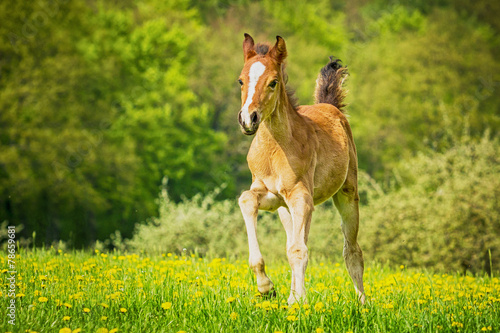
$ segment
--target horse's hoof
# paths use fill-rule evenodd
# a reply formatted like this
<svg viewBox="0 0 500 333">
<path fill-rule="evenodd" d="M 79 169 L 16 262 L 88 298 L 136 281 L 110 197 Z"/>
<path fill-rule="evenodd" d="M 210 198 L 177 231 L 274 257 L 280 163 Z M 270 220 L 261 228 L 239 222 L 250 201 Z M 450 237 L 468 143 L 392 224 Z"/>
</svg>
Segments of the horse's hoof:
<svg viewBox="0 0 500 333">
<path fill-rule="evenodd" d="M 274 289 L 274 285 L 269 278 L 266 282 L 259 285 L 258 286 L 258 290 L 263 296 L 267 296 L 271 293 L 274 293 L 274 296 L 276 293 Z"/>
<path fill-rule="evenodd" d="M 275 298 L 277 295 L 276 291 L 274 288 L 272 289 L 267 293 L 266 294 L 262 294 L 264 298 Z"/>
</svg>

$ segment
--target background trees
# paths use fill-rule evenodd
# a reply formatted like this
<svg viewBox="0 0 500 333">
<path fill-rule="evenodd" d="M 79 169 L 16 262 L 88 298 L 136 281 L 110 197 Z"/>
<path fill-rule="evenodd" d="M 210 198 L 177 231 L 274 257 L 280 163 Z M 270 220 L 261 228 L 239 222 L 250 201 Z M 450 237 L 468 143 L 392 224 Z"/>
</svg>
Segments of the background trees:
<svg viewBox="0 0 500 333">
<path fill-rule="evenodd" d="M 498 150 L 499 108 L 499 6 L 491 1 L 474 2 L 443 0 L 433 4 L 417 1 L 410 4 L 373 0 L 343 2 L 339 1 L 221 1 L 154 0 L 109 2 L 96 0 L 80 3 L 59 1 L 28 3 L 5 1 L 0 4 L 0 206 L 0 221 L 24 225 L 23 236 L 30 237 L 35 230 L 37 241 L 48 244 L 61 238 L 76 246 L 88 245 L 97 239 L 105 239 L 117 229 L 130 238 L 135 224 L 158 214 L 156 200 L 162 179 L 168 179 L 168 191 L 172 206 L 197 194 L 203 195 L 224 184 L 216 199 L 233 199 L 251 182 L 245 159 L 250 139 L 241 135 L 236 122 L 236 114 L 240 104 L 236 80 L 242 65 L 241 45 L 243 32 L 250 32 L 258 41 L 273 40 L 277 33 L 286 38 L 289 51 L 289 84 L 294 87 L 302 104 L 312 103 L 315 77 L 332 54 L 348 65 L 351 75 L 347 83 L 350 118 L 358 148 L 360 167 L 383 194 L 398 196 L 399 191 L 409 191 L 406 197 L 411 207 L 411 196 L 430 197 L 435 189 L 417 188 L 407 181 L 414 170 L 405 167 L 422 162 L 423 156 L 437 160 L 446 157 L 466 140 L 471 146 L 482 141 L 488 129 L 489 145 Z M 474 173 L 450 172 L 441 180 L 444 187 L 460 178 L 476 179 L 469 184 L 472 197 L 479 195 L 489 208 L 474 218 L 490 225 L 498 212 L 498 202 L 493 192 L 484 193 L 473 188 L 479 183 L 498 185 L 498 169 Z M 362 192 L 363 206 L 378 210 L 374 197 Z M 431 168 L 412 176 L 437 173 L 440 168 Z M 439 215 L 439 219 L 457 226 L 450 216 Z"/>
</svg>

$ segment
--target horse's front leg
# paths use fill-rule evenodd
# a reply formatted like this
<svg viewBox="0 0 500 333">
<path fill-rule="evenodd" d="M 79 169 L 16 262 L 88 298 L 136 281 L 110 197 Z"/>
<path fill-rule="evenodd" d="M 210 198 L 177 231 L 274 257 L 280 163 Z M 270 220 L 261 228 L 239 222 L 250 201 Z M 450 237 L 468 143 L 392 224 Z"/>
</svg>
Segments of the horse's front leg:
<svg viewBox="0 0 500 333">
<path fill-rule="evenodd" d="M 304 281 L 308 260 L 308 253 L 307 242 L 312 215 L 314 208 L 313 198 L 309 191 L 303 187 L 297 187 L 289 196 L 287 203 L 290 213 L 292 225 L 291 232 L 287 232 L 291 238 L 287 240 L 287 254 L 292 273 L 292 279 L 291 290 L 288 303 L 291 304 L 304 299 L 306 294 Z M 286 214 L 284 210 L 280 216 L 286 220 Z"/>
<path fill-rule="evenodd" d="M 258 290 L 262 294 L 267 294 L 273 290 L 273 284 L 265 272 L 265 265 L 259 246 L 257 238 L 256 229 L 258 210 L 259 208 L 268 210 L 272 210 L 277 208 L 279 204 L 278 198 L 272 194 L 267 192 L 266 188 L 259 184 L 254 183 L 249 191 L 243 192 L 239 199 L 239 205 L 246 225 L 249 248 L 249 265 L 255 274 L 257 279 Z"/>
</svg>

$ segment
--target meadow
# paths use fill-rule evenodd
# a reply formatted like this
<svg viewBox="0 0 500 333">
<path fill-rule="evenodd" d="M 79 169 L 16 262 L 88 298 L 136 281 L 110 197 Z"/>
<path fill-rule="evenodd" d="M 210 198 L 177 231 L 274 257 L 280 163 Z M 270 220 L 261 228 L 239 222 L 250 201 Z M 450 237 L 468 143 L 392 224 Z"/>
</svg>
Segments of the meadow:
<svg viewBox="0 0 500 333">
<path fill-rule="evenodd" d="M 464 275 L 434 274 L 424 270 L 408 269 L 402 265 L 388 265 L 368 264 L 365 270 L 366 305 L 359 304 L 343 263 L 311 260 L 308 267 L 306 285 L 308 292 L 307 302 L 290 306 L 286 302 L 289 291 L 289 269 L 287 264 L 276 262 L 268 265 L 268 272 L 276 286 L 276 297 L 266 298 L 257 292 L 253 274 L 245 261 L 220 258 L 201 258 L 193 254 L 181 256 L 169 253 L 157 255 L 77 251 L 69 252 L 53 249 L 41 250 L 22 250 L 17 253 L 16 300 L 16 326 L 9 325 L 4 314 L 0 319 L 0 332 L 57 332 L 61 333 L 98 332 L 369 332 L 498 332 L 500 328 L 500 280 L 496 277 Z M 9 301 L 7 290 L 7 268 L 1 271 L 0 308 L 6 308 Z M 3 256 L 0 260 L 1 267 L 7 267 L 7 259 Z"/>
</svg>

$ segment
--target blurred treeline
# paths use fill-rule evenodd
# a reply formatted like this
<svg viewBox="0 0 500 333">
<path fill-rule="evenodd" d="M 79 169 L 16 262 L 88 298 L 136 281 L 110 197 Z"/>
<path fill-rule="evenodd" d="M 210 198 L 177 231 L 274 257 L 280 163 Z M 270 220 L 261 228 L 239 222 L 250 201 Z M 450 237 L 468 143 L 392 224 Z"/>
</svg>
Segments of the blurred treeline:
<svg viewBox="0 0 500 333">
<path fill-rule="evenodd" d="M 158 196 L 162 179 L 166 179 L 171 205 L 198 195 L 203 196 L 224 184 L 216 200 L 234 199 L 251 181 L 245 158 L 250 140 L 239 132 L 236 116 L 241 104 L 237 79 L 243 63 L 241 44 L 246 31 L 258 41 L 273 41 L 278 33 L 287 41 L 289 84 L 294 87 L 302 105 L 311 103 L 316 75 L 331 54 L 343 60 L 351 72 L 347 83 L 350 120 L 358 149 L 360 169 L 381 196 L 416 211 L 412 218 L 397 216 L 387 206 L 374 206 L 368 191 L 363 191 L 364 221 L 382 213 L 389 229 L 393 220 L 414 221 L 416 229 L 429 227 L 426 221 L 427 205 L 415 207 L 417 201 L 436 197 L 451 178 L 469 176 L 468 170 L 455 171 L 454 163 L 426 169 L 431 174 L 419 173 L 433 185 L 415 188 L 413 164 L 424 156 L 436 161 L 450 153 L 488 141 L 493 150 L 491 163 L 480 164 L 489 169 L 477 169 L 477 181 L 464 186 L 451 186 L 444 195 L 473 198 L 483 182 L 492 188 L 466 208 L 467 215 L 477 208 L 482 212 L 469 220 L 472 225 L 492 223 L 498 239 L 498 158 L 498 131 L 500 127 L 500 2 L 488 0 L 392 1 L 373 0 L 221 1 L 156 0 L 134 1 L 42 1 L 32 2 L 5 0 L 0 6 L 0 220 L 25 227 L 21 236 L 28 238 L 36 231 L 36 242 L 48 244 L 61 238 L 77 248 L 107 238 L 117 229 L 123 237 L 131 237 L 136 223 L 158 215 Z M 457 228 L 455 217 L 438 215 L 439 220 Z M 467 158 L 476 166 L 474 153 L 458 163 L 467 169 Z M 475 207 L 486 200 L 488 209 Z M 241 229 L 242 220 L 233 221 Z"/>
</svg>

